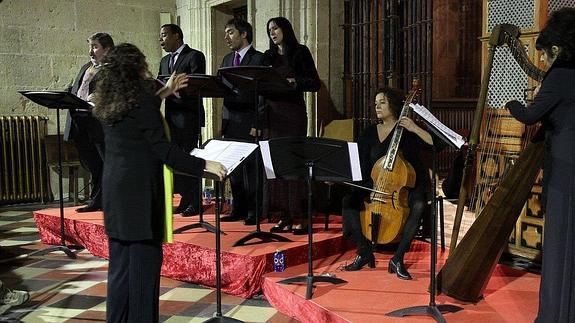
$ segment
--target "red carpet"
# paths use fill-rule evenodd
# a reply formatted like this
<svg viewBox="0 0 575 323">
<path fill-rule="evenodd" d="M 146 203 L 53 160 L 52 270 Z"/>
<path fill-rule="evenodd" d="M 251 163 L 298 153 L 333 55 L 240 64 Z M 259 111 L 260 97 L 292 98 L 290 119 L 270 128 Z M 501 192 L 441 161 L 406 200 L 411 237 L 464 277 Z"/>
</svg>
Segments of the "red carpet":
<svg viewBox="0 0 575 323">
<path fill-rule="evenodd" d="M 285 235 L 294 242 L 281 242 L 261 243 L 256 239 L 252 240 L 249 245 L 237 247 L 231 246 L 238 240 L 254 230 L 256 226 L 246 226 L 239 222 L 222 223 L 222 230 L 227 234 L 221 236 L 222 250 L 222 291 L 232 295 L 248 298 L 261 291 L 264 273 L 273 271 L 273 253 L 278 249 L 284 250 L 287 268 L 307 262 L 307 236 Z M 162 275 L 171 278 L 211 287 L 215 287 L 215 235 L 202 229 L 195 229 L 174 236 L 174 243 L 164 245 L 164 260 L 162 268 Z M 65 208 L 65 229 L 66 243 L 83 246 L 95 256 L 108 258 L 107 237 L 104 230 L 102 212 L 82 213 L 75 212 L 75 208 Z M 340 253 L 350 248 L 341 237 L 341 223 L 330 224 L 330 230 L 323 231 L 323 224 L 317 223 L 314 227 L 314 257 L 321 258 Z M 34 212 L 34 217 L 43 243 L 55 245 L 60 243 L 60 230 L 59 209 L 46 209 Z M 183 218 L 177 214 L 174 218 L 174 229 L 197 222 L 198 216 Z M 208 214 L 203 217 L 206 222 L 214 224 L 214 214 Z M 273 224 L 261 223 L 261 231 L 268 231 Z M 318 217 L 317 221 L 322 221 L 324 217 Z"/>
<path fill-rule="evenodd" d="M 422 316 L 413 316 L 401 318 L 387 317 L 385 313 L 407 307 L 429 304 L 429 295 L 427 291 L 429 284 L 429 243 L 415 242 L 406 257 L 405 262 L 414 279 L 410 281 L 404 281 L 387 272 L 387 264 L 391 257 L 390 253 L 376 255 L 377 261 L 375 269 L 365 268 L 357 272 L 343 272 L 336 269 L 341 265 L 353 260 L 354 252 L 350 251 L 343 255 L 333 256 L 315 261 L 314 267 L 316 275 L 331 273 L 348 282 L 337 286 L 327 283 L 317 283 L 311 300 L 305 300 L 305 285 L 285 285 L 275 283 L 282 279 L 308 273 L 305 264 L 289 268 L 283 273 L 266 273 L 263 288 L 265 296 L 276 309 L 303 322 L 345 322 L 420 321 L 432 322 L 432 317 Z M 439 295 L 436 299 L 436 304 L 448 304 L 460 306 L 464 309 L 456 313 L 445 313 L 444 318 L 450 322 L 533 322 L 536 316 L 538 305 L 538 292 L 540 276 L 512 269 L 498 264 L 487 287 L 483 300 L 475 304 L 463 303 L 445 295 Z M 439 252 L 438 257 L 442 263 L 447 255 Z"/>
</svg>

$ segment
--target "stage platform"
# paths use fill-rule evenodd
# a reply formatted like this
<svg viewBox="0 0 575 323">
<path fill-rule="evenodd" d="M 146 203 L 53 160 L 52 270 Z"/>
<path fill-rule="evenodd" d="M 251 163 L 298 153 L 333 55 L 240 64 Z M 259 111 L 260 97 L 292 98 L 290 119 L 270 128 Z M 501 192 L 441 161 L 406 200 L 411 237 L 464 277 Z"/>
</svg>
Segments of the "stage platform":
<svg viewBox="0 0 575 323">
<path fill-rule="evenodd" d="M 307 262 L 307 235 L 296 236 L 290 233 L 282 234 L 293 242 L 276 242 L 262 243 L 257 239 L 251 240 L 249 245 L 232 247 L 236 241 L 255 230 L 255 226 L 246 226 L 240 222 L 222 222 L 222 230 L 227 234 L 221 236 L 222 254 L 222 291 L 231 295 L 248 298 L 261 291 L 265 273 L 273 272 L 273 255 L 277 249 L 284 250 L 287 268 Z M 215 287 L 215 235 L 200 228 L 174 235 L 174 244 L 164 244 L 164 260 L 162 268 L 162 276 L 210 287 Z M 64 208 L 65 222 L 65 233 L 67 244 L 83 245 L 93 255 L 108 259 L 107 237 L 104 229 L 102 212 L 76 213 L 74 208 Z M 318 216 L 314 225 L 314 257 L 318 259 L 342 253 L 352 248 L 342 237 L 340 217 L 336 216 L 330 217 L 331 223 L 328 231 L 323 230 L 323 216 Z M 60 244 L 60 228 L 59 209 L 45 209 L 34 212 L 34 217 L 43 243 L 53 245 Z M 174 215 L 174 229 L 197 222 L 199 216 L 185 217 Z M 214 224 L 213 207 L 204 216 L 205 221 Z M 268 231 L 274 224 L 261 222 L 261 231 Z"/>
<path fill-rule="evenodd" d="M 353 260 L 355 255 L 353 251 L 316 260 L 314 266 L 316 275 L 331 274 L 348 282 L 344 284 L 334 285 L 327 283 L 317 283 L 311 300 L 305 300 L 306 285 L 278 285 L 277 281 L 293 276 L 306 275 L 308 267 L 304 264 L 288 268 L 283 273 L 266 273 L 263 288 L 265 297 L 277 310 L 302 322 L 373 322 L 394 321 L 433 322 L 432 318 L 425 316 L 412 316 L 408 318 L 396 318 L 385 316 L 386 313 L 402 308 L 429 304 L 429 274 L 430 244 L 417 241 L 412 244 L 411 251 L 406 254 L 405 263 L 414 279 L 410 281 L 399 280 L 394 274 L 387 273 L 388 262 L 393 253 L 376 253 L 376 268 L 370 269 L 366 267 L 360 271 L 352 272 L 343 272 L 337 268 Z M 450 322 L 533 322 L 537 313 L 540 276 L 520 271 L 498 264 L 484 294 L 484 299 L 476 304 L 464 303 L 444 295 L 439 295 L 436 299 L 436 304 L 448 304 L 460 306 L 462 310 L 456 313 L 448 313 L 443 316 Z M 438 271 L 447 256 L 447 252 L 438 251 Z"/>
</svg>

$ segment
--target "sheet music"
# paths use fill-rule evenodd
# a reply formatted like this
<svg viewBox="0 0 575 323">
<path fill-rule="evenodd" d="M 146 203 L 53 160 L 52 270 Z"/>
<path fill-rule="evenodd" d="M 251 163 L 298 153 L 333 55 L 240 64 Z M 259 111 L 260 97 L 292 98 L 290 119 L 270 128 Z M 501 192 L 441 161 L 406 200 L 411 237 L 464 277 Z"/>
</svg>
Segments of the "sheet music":
<svg viewBox="0 0 575 323">
<path fill-rule="evenodd" d="M 276 177 L 273 167 L 271 159 L 271 155 L 268 141 L 260 141 L 260 150 L 265 171 L 267 180 L 268 179 L 275 179 Z"/>
<path fill-rule="evenodd" d="M 220 162 L 227 170 L 226 176 L 232 173 L 234 169 L 259 146 L 254 143 L 250 143 L 233 141 L 215 140 L 210 140 L 203 149 L 195 148 L 190 154 L 197 157 L 209 160 Z"/>
<path fill-rule="evenodd" d="M 359 159 L 358 145 L 354 142 L 348 142 L 348 146 L 350 161 L 352 176 L 353 181 L 362 181 L 361 167 Z"/>
<path fill-rule="evenodd" d="M 428 122 L 440 132 L 444 137 L 450 141 L 459 149 L 465 142 L 464 138 L 446 126 L 433 115 L 428 109 L 421 105 L 411 103 L 410 106 L 413 110 L 415 112 L 424 119 Z"/>
</svg>

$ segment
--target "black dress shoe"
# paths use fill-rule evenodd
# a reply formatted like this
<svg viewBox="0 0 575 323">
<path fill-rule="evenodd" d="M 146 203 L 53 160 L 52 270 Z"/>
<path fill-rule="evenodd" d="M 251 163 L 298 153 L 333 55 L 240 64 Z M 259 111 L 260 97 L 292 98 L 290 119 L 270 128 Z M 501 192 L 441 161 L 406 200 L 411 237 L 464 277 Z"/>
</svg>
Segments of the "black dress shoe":
<svg viewBox="0 0 575 323">
<path fill-rule="evenodd" d="M 244 218 L 243 216 L 240 216 L 232 212 L 230 215 L 224 216 L 220 218 L 220 221 L 223 222 L 233 222 L 241 220 L 245 219 Z"/>
<path fill-rule="evenodd" d="M 393 258 L 389 260 L 388 271 L 390 273 L 396 273 L 398 278 L 405 280 L 410 280 L 413 278 L 412 277 L 407 270 L 404 265 L 403 262 L 395 260 Z"/>
<path fill-rule="evenodd" d="M 102 210 L 101 206 L 93 205 L 89 205 L 76 209 L 76 212 L 80 213 L 91 212 L 100 211 Z"/>
<path fill-rule="evenodd" d="M 187 217 L 197 215 L 199 214 L 199 212 L 195 210 L 195 209 L 192 205 L 188 205 L 182 212 L 180 212 L 183 217 Z"/>
<path fill-rule="evenodd" d="M 179 206 L 173 209 L 173 214 L 179 214 L 183 212 L 186 208 L 188 206 L 180 205 Z"/>
<path fill-rule="evenodd" d="M 371 254 L 365 256 L 359 255 L 357 255 L 353 262 L 350 264 L 343 267 L 344 272 L 345 271 L 356 271 L 362 269 L 366 264 L 371 268 L 375 268 L 375 259 L 373 253 L 369 253 Z"/>
<path fill-rule="evenodd" d="M 304 235 L 308 233 L 308 226 L 306 225 L 300 225 L 302 224 L 295 226 L 292 231 L 293 234 L 296 235 Z"/>
<path fill-rule="evenodd" d="M 256 219 L 255 213 L 250 211 L 244 221 L 244 224 L 247 225 L 256 225 L 257 222 Z"/>
<path fill-rule="evenodd" d="M 270 232 L 277 233 L 288 232 L 292 231 L 293 221 L 292 219 L 287 219 L 283 220 L 280 220 L 275 226 L 270 229 Z"/>
</svg>

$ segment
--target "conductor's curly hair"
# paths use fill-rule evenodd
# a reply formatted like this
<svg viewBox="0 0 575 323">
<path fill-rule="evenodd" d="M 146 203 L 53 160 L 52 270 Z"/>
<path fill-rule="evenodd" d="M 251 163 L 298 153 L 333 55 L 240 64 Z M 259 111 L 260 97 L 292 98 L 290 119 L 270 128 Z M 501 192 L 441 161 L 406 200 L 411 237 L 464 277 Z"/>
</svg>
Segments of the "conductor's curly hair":
<svg viewBox="0 0 575 323">
<path fill-rule="evenodd" d="M 124 115 L 137 106 L 138 96 L 144 91 L 152 91 L 153 82 L 150 82 L 151 76 L 145 56 L 134 44 L 124 43 L 118 45 L 109 51 L 102 61 L 100 69 L 96 75 L 97 84 L 92 101 L 95 105 L 93 111 L 93 115 L 104 124 L 110 125 L 122 119 Z"/>
</svg>

